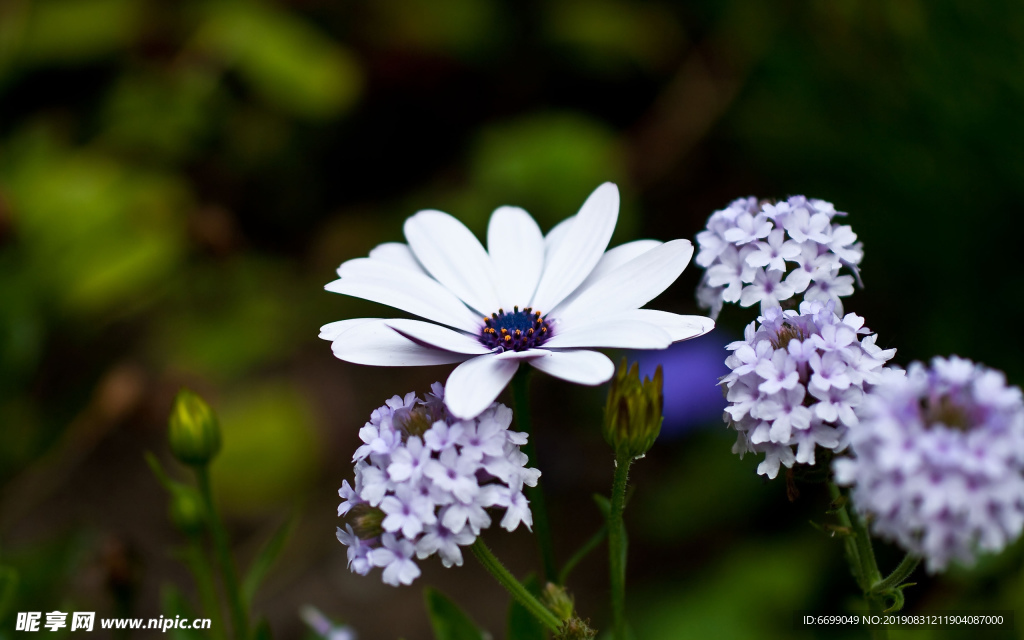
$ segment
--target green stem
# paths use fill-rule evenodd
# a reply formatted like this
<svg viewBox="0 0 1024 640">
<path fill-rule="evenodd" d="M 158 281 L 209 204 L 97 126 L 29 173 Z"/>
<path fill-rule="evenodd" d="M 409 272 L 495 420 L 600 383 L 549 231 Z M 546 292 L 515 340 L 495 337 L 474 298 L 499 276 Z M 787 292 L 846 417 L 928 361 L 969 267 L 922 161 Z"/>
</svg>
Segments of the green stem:
<svg viewBox="0 0 1024 640">
<path fill-rule="evenodd" d="M 235 636 L 238 640 L 246 640 L 248 636 L 248 624 L 247 615 L 241 596 L 237 574 L 230 551 L 227 532 L 214 505 L 211 486 L 207 466 L 194 467 L 199 487 L 207 510 L 208 523 L 213 540 L 214 552 L 221 570 L 225 593 L 229 605 Z"/>
<path fill-rule="evenodd" d="M 627 545 L 623 516 L 629 468 L 633 459 L 628 455 L 616 454 L 611 499 L 611 507 L 608 520 L 608 538 L 613 627 L 613 637 L 617 640 L 626 640 L 625 604 L 625 588 Z"/>
<path fill-rule="evenodd" d="M 872 586 L 871 591 L 880 594 L 899 587 L 916 569 L 920 563 L 921 557 L 907 553 L 898 566 L 884 579 Z"/>
<path fill-rule="evenodd" d="M 190 535 L 185 558 L 196 582 L 198 594 L 202 607 L 211 621 L 211 636 L 219 640 L 226 637 L 226 630 L 223 625 L 220 606 L 218 602 L 212 570 L 198 538 Z"/>
<path fill-rule="evenodd" d="M 538 481 L 537 487 L 525 487 L 525 492 L 530 503 L 533 517 L 533 526 L 543 565 L 545 580 L 550 581 L 557 581 L 557 568 L 554 555 L 553 542 L 542 484 Z M 517 429 L 528 434 L 529 438 L 523 449 L 533 467 L 540 467 L 536 451 L 535 441 L 532 432 L 528 387 L 530 367 L 523 367 L 513 376 L 512 385 L 514 413 Z"/>
<path fill-rule="evenodd" d="M 470 547 L 476 557 L 488 572 L 525 608 L 543 625 L 551 631 L 557 631 L 561 625 L 559 619 L 525 588 L 504 566 L 501 562 L 486 545 L 479 536 Z"/>
<path fill-rule="evenodd" d="M 830 481 L 828 485 L 831 498 L 838 504 L 837 513 L 841 525 L 849 530 L 850 534 L 844 538 L 847 555 L 855 578 L 862 590 L 872 615 L 882 615 L 884 608 L 883 598 L 879 597 L 872 588 L 883 580 L 877 565 L 866 524 L 861 516 L 855 514 L 851 517 L 844 502 L 844 496 L 837 485 Z M 876 640 L 888 640 L 888 628 L 883 625 L 871 626 L 871 636 Z"/>
<path fill-rule="evenodd" d="M 598 547 L 608 534 L 608 528 L 606 523 L 600 527 L 567 561 L 560 572 L 558 584 L 564 585 L 571 571 L 591 552 Z"/>
</svg>

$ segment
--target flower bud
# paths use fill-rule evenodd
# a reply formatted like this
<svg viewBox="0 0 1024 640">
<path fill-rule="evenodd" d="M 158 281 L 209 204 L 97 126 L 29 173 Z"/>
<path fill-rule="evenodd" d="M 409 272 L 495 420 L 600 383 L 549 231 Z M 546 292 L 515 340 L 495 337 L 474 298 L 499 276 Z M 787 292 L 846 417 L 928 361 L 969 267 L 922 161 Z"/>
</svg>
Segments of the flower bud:
<svg viewBox="0 0 1024 640">
<path fill-rule="evenodd" d="M 209 463 L 219 451 L 221 446 L 221 438 L 218 422 L 215 414 L 202 398 L 189 390 L 183 389 L 177 395 L 169 420 L 169 441 L 172 452 L 179 461 L 192 466 L 203 466 Z"/>
<path fill-rule="evenodd" d="M 574 612 L 574 601 L 572 597 L 565 588 L 550 582 L 546 584 L 541 595 L 544 605 L 561 620 L 567 620 L 573 616 Z"/>
<path fill-rule="evenodd" d="M 169 511 L 170 519 L 179 530 L 189 536 L 201 534 L 205 527 L 205 507 L 200 496 L 196 491 L 189 489 L 182 489 L 172 492 Z"/>
<path fill-rule="evenodd" d="M 638 364 L 634 363 L 631 369 L 624 358 L 612 381 L 607 400 L 604 422 L 604 435 L 606 440 L 615 450 L 617 455 L 628 455 L 631 459 L 641 456 L 649 450 L 659 434 L 663 419 L 662 368 L 658 367 L 652 380 L 646 377 L 641 383 Z"/>
</svg>

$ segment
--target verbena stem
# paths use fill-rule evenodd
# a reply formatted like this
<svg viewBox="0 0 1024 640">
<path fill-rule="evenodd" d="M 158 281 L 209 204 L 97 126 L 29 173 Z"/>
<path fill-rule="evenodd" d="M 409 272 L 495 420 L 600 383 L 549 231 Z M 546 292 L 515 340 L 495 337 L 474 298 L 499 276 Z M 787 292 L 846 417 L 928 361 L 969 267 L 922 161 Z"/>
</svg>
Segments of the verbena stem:
<svg viewBox="0 0 1024 640">
<path fill-rule="evenodd" d="M 551 631 L 557 631 L 561 625 L 560 620 L 535 597 L 507 570 L 501 562 L 486 545 L 479 536 L 470 547 L 476 557 L 484 567 L 507 591 L 543 625 Z"/>
<path fill-rule="evenodd" d="M 875 593 L 882 594 L 898 587 L 913 573 L 920 564 L 921 557 L 907 553 L 896 568 L 884 579 L 872 586 L 871 591 Z"/>
<path fill-rule="evenodd" d="M 877 565 L 871 543 L 870 536 L 863 518 L 856 514 L 851 515 L 847 509 L 842 492 L 834 482 L 828 481 L 830 495 L 833 501 L 838 504 L 837 513 L 841 525 L 851 532 L 843 539 L 848 559 L 855 578 L 862 590 L 872 615 L 880 615 L 883 611 L 883 600 L 875 590 L 876 585 L 882 582 L 882 577 Z M 876 640 L 888 640 L 888 628 L 884 625 L 872 625 L 871 630 L 872 637 Z"/>
<path fill-rule="evenodd" d="M 235 638 L 239 640 L 246 640 L 248 636 L 248 620 L 241 594 L 235 566 L 230 551 L 227 533 L 213 502 L 212 490 L 207 466 L 194 468 L 202 497 L 207 510 L 208 523 L 213 541 L 214 552 L 221 570 L 225 593 L 231 615 Z"/>
<path fill-rule="evenodd" d="M 542 560 L 545 579 L 550 582 L 558 579 L 554 553 L 552 536 L 547 512 L 545 494 L 539 480 L 537 486 L 524 488 L 531 505 L 534 531 Z M 532 466 L 539 468 L 535 442 L 532 430 L 528 387 L 530 371 L 530 367 L 522 367 L 514 376 L 512 382 L 514 413 L 517 429 L 528 434 L 528 440 L 522 451 L 527 455 Z"/>
<path fill-rule="evenodd" d="M 625 602 L 625 588 L 627 545 L 623 517 L 629 468 L 632 463 L 632 457 L 628 455 L 618 454 L 616 456 L 611 498 L 611 507 L 608 519 L 608 538 L 613 627 L 613 637 L 617 640 L 626 640 Z"/>
</svg>

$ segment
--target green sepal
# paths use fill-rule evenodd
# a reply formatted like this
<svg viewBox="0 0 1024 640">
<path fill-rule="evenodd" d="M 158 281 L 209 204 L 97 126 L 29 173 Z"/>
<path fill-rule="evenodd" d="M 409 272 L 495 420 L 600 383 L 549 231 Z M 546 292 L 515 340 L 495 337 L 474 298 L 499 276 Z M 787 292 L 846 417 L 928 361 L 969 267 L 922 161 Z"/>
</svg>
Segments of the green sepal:
<svg viewBox="0 0 1024 640">
<path fill-rule="evenodd" d="M 424 591 L 425 602 L 428 614 L 433 630 L 435 640 L 483 640 L 486 636 L 466 614 L 452 601 L 446 596 L 433 588 L 427 587 Z"/>
<path fill-rule="evenodd" d="M 262 548 L 250 566 L 241 585 L 241 592 L 244 602 L 250 605 L 261 583 L 283 549 L 293 529 L 297 519 L 294 514 L 286 519 Z"/>
</svg>

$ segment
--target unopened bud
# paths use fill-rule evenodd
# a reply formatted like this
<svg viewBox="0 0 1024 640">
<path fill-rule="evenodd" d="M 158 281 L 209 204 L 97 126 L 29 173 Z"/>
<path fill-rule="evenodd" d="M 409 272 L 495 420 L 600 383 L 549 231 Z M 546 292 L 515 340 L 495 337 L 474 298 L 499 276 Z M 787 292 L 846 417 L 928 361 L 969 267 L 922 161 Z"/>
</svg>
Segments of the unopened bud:
<svg viewBox="0 0 1024 640">
<path fill-rule="evenodd" d="M 199 493 L 193 490 L 183 488 L 172 493 L 169 510 L 170 519 L 179 530 L 189 536 L 197 535 L 205 529 L 205 508 Z"/>
<path fill-rule="evenodd" d="M 354 533 L 362 540 L 369 540 L 380 537 L 384 532 L 382 525 L 385 515 L 382 510 L 364 503 L 354 506 L 349 513 L 349 520 L 352 525 Z"/>
<path fill-rule="evenodd" d="M 644 454 L 650 449 L 659 434 L 663 418 L 662 369 L 659 365 L 652 380 L 646 377 L 641 383 L 637 362 L 629 369 L 624 358 L 612 381 L 608 395 L 604 420 L 604 435 L 607 442 L 619 453 L 635 458 Z"/>
<path fill-rule="evenodd" d="M 207 403 L 198 395 L 184 388 L 176 397 L 169 421 L 169 441 L 172 452 L 179 461 L 192 466 L 203 466 L 209 463 L 219 452 L 221 445 L 220 430 L 216 416 Z"/>
<path fill-rule="evenodd" d="M 542 600 L 545 606 L 561 620 L 566 620 L 572 617 L 574 613 L 574 600 L 564 587 L 548 582 L 542 593 Z"/>
</svg>

